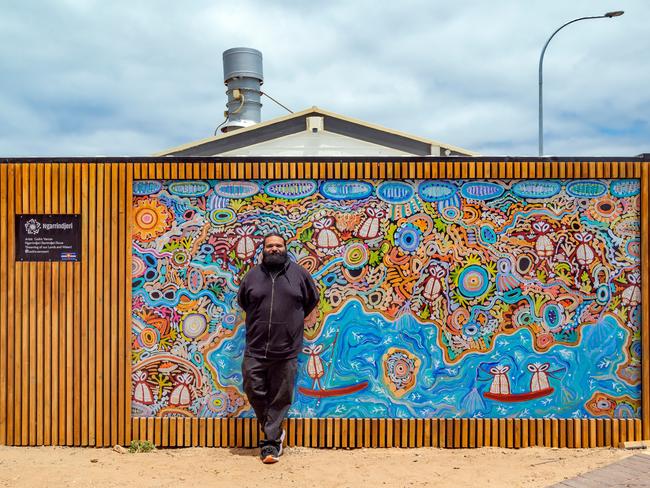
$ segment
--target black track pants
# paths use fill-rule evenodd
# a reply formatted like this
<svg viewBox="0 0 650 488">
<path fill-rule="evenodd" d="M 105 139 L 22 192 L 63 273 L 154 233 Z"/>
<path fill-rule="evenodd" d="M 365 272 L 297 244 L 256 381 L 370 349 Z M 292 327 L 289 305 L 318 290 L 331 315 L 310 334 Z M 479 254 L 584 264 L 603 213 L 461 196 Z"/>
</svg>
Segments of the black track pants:
<svg viewBox="0 0 650 488">
<path fill-rule="evenodd" d="M 282 429 L 281 425 L 292 402 L 297 368 L 297 358 L 277 360 L 252 358 L 245 356 L 242 365 L 243 387 L 250 403 L 254 410 L 267 441 L 275 444 L 279 444 Z"/>
</svg>

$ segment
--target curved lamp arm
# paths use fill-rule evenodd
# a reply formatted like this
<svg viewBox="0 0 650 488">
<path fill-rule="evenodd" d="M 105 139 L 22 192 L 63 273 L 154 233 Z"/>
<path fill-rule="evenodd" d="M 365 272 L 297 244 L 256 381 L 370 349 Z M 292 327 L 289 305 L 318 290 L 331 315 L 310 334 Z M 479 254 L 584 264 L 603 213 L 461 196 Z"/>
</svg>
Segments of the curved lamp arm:
<svg viewBox="0 0 650 488">
<path fill-rule="evenodd" d="M 542 92 L 543 80 L 542 71 L 545 52 L 550 42 L 557 33 L 565 27 L 571 24 L 579 21 L 591 19 L 610 18 L 617 17 L 623 15 L 624 11 L 614 11 L 598 16 L 588 16 L 574 19 L 564 24 L 553 32 L 546 42 L 540 54 L 538 71 L 539 87 L 538 113 L 539 117 L 538 126 L 539 156 L 543 156 L 543 90 Z"/>
</svg>

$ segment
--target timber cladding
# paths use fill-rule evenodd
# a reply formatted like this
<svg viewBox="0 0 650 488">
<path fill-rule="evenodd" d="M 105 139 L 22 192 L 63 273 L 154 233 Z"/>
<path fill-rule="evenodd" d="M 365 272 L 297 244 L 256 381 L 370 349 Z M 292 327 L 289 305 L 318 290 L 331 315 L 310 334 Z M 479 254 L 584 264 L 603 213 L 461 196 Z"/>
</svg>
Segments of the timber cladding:
<svg viewBox="0 0 650 488">
<path fill-rule="evenodd" d="M 637 160 L 585 160 L 553 161 L 542 159 L 506 161 L 487 159 L 301 161 L 297 160 L 148 159 L 9 160 L 0 164 L 0 422 L 0 445 L 33 445 L 106 446 L 129 443 L 131 439 L 148 439 L 160 446 L 255 446 L 259 435 L 254 418 L 225 418 L 131 417 L 132 377 L 131 297 L 133 182 L 139 180 L 222 180 L 353 179 L 395 180 L 406 179 L 445 180 L 524 179 L 641 179 L 641 359 L 640 418 L 630 419 L 455 418 L 361 419 L 346 418 L 288 419 L 288 444 L 321 447 L 387 447 L 396 446 L 473 447 L 488 446 L 521 447 L 532 446 L 575 447 L 616 446 L 620 441 L 650 439 L 649 340 L 648 257 L 648 163 Z M 81 262 L 15 262 L 15 215 L 19 214 L 81 214 Z"/>
</svg>

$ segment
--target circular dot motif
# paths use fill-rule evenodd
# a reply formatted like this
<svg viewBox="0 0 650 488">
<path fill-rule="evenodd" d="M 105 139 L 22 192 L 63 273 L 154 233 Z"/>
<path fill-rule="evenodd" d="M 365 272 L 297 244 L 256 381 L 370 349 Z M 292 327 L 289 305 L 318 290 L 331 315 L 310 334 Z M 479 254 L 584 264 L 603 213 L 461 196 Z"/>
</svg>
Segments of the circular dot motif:
<svg viewBox="0 0 650 488">
<path fill-rule="evenodd" d="M 543 316 L 544 320 L 548 327 L 552 330 L 558 328 L 562 324 L 563 314 L 561 308 L 556 304 L 549 303 L 544 307 L 543 312 Z"/>
<path fill-rule="evenodd" d="M 347 246 L 344 253 L 344 264 L 346 268 L 351 269 L 357 269 L 361 268 L 367 264 L 368 258 L 368 250 L 362 243 L 356 242 Z"/>
<path fill-rule="evenodd" d="M 611 292 L 609 287 L 610 286 L 605 284 L 600 286 L 599 286 L 596 291 L 596 301 L 601 305 L 605 305 L 609 300 L 611 296 Z"/>
<path fill-rule="evenodd" d="M 210 212 L 209 217 L 211 222 L 216 225 L 222 225 L 227 224 L 232 222 L 236 220 L 236 215 L 234 211 L 230 209 L 226 208 L 219 208 Z"/>
<path fill-rule="evenodd" d="M 232 329 L 234 326 L 236 322 L 236 315 L 232 313 L 224 315 L 222 322 L 223 327 L 224 327 L 228 329 Z"/>
<path fill-rule="evenodd" d="M 460 293 L 467 298 L 475 298 L 484 294 L 487 290 L 489 286 L 489 277 L 486 269 L 477 265 L 471 265 L 462 271 L 458 280 L 458 288 Z"/>
<path fill-rule="evenodd" d="M 480 328 L 479 324 L 475 321 L 470 321 L 463 326 L 463 334 L 468 337 L 472 337 L 478 334 L 480 330 Z"/>
<path fill-rule="evenodd" d="M 133 209 L 134 213 L 134 229 L 133 234 L 135 239 L 146 242 L 151 241 L 162 234 L 166 231 L 173 218 L 169 210 L 164 205 L 154 200 L 148 199 L 144 199 L 136 202 Z"/>
<path fill-rule="evenodd" d="M 420 243 L 421 233 L 419 229 L 412 224 L 408 223 L 401 226 L 395 233 L 394 240 L 395 238 L 395 244 L 407 253 L 412 253 L 416 251 Z"/>
<path fill-rule="evenodd" d="M 160 337 L 159 332 L 156 328 L 150 327 L 146 327 L 139 333 L 138 340 L 142 347 L 147 348 L 151 348 L 156 345 L 159 341 Z"/>
<path fill-rule="evenodd" d="M 132 277 L 137 278 L 143 275 L 146 271 L 147 267 L 143 260 L 138 257 L 134 255 L 132 258 Z"/>
<path fill-rule="evenodd" d="M 182 328 L 183 334 L 187 337 L 191 339 L 197 338 L 204 333 L 207 327 L 207 323 L 206 319 L 202 314 L 196 313 L 190 313 L 183 318 Z"/>
</svg>

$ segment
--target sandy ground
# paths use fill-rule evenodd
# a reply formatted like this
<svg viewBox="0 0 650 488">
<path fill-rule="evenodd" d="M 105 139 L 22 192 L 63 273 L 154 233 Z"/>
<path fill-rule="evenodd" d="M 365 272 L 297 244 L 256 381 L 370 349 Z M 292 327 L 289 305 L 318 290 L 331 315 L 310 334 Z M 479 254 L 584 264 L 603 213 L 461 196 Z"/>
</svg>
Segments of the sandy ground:
<svg viewBox="0 0 650 488">
<path fill-rule="evenodd" d="M 149 453 L 121 454 L 108 449 L 48 447 L 22 448 L 0 446 L 0 487 L 118 487 L 157 488 L 190 486 L 207 487 L 374 487 L 491 487 L 544 487 L 643 451 L 604 449 L 553 449 L 531 448 L 516 450 L 490 448 L 455 450 L 426 448 L 416 449 L 381 449 L 325 450 L 305 448 L 287 448 L 280 462 L 274 465 L 265 465 L 260 462 L 256 450 L 215 448 L 164 449 Z"/>
</svg>

